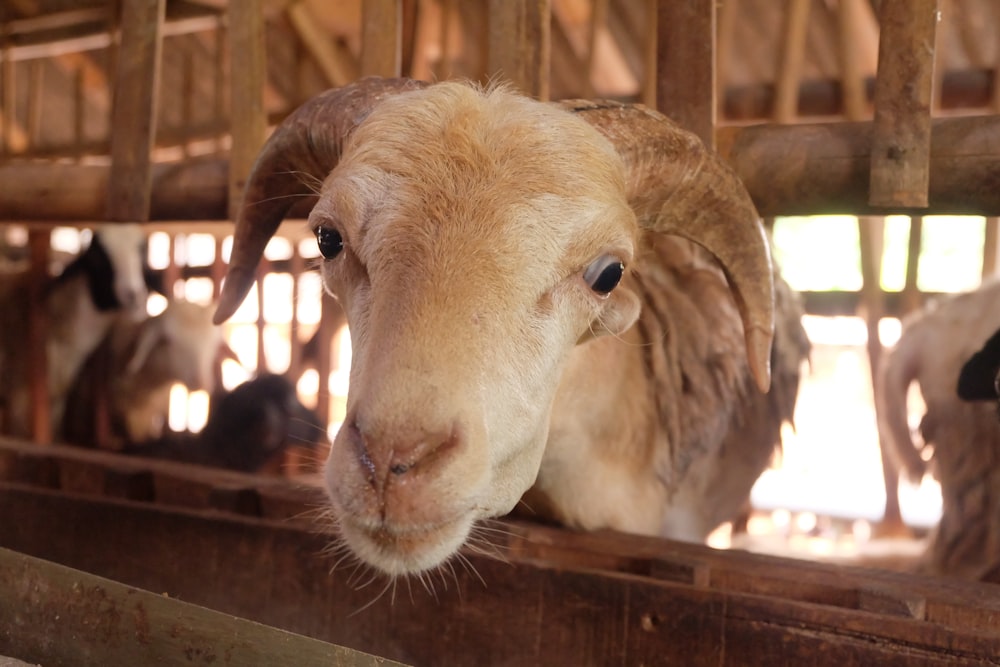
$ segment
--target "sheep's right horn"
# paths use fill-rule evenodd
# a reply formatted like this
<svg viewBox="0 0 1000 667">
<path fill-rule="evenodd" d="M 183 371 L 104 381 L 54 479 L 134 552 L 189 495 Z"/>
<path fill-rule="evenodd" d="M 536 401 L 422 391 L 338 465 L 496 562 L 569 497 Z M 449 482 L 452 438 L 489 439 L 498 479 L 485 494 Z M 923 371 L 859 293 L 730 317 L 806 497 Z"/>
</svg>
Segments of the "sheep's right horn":
<svg viewBox="0 0 1000 667">
<path fill-rule="evenodd" d="M 626 163 L 629 201 L 641 226 L 663 232 L 680 235 L 702 246 L 718 259 L 727 277 L 743 322 L 749 366 L 759 388 L 766 392 L 770 384 L 770 353 L 774 323 L 773 271 L 768 241 L 758 214 L 745 188 L 734 172 L 715 154 L 709 151 L 695 135 L 682 129 L 660 113 L 639 105 L 629 105 L 613 102 L 565 101 L 560 105 L 583 118 L 608 138 Z"/>
<path fill-rule="evenodd" d="M 318 187 L 339 161 L 344 140 L 368 115 L 373 107 L 387 96 L 425 86 L 424 82 L 407 79 L 386 79 L 370 77 L 341 88 L 327 91 L 309 100 L 284 120 L 265 143 L 248 177 L 242 205 L 235 223 L 233 248 L 214 319 L 216 324 L 224 322 L 235 312 L 253 284 L 257 265 L 268 242 L 291 207 L 302 197 L 317 194 Z"/>
</svg>

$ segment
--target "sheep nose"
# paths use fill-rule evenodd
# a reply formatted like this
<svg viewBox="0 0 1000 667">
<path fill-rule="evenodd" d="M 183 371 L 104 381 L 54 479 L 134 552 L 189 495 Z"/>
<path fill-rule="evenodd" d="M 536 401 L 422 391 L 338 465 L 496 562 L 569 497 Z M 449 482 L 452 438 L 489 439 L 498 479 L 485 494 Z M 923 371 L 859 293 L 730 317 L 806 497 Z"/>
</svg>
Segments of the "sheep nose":
<svg viewBox="0 0 1000 667">
<path fill-rule="evenodd" d="M 457 425 L 440 428 L 419 426 L 389 429 L 363 425 L 356 419 L 352 419 L 345 426 L 356 457 L 371 484 L 381 490 L 392 478 L 414 478 L 432 473 L 447 463 L 461 448 L 462 442 Z"/>
</svg>

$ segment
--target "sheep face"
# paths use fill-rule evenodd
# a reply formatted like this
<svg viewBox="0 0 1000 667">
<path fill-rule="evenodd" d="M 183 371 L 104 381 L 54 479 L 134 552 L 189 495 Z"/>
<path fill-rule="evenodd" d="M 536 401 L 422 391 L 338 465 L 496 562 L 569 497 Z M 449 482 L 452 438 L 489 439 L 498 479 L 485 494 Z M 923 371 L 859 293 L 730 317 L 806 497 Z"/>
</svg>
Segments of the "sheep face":
<svg viewBox="0 0 1000 667">
<path fill-rule="evenodd" d="M 101 311 L 119 309 L 131 316 L 140 317 L 145 314 L 147 289 L 144 277 L 144 265 L 146 241 L 145 233 L 140 225 L 128 224 L 102 225 L 95 233 L 88 249 L 81 257 L 88 267 L 87 273 L 93 301 Z"/>
<path fill-rule="evenodd" d="M 396 104 L 387 100 L 359 127 L 324 186 L 309 220 L 324 255 L 323 273 L 326 286 L 344 305 L 352 334 L 353 354 L 346 420 L 334 443 L 326 471 L 327 488 L 347 543 L 362 559 L 391 574 L 419 571 L 439 564 L 464 542 L 475 520 L 508 512 L 535 480 L 547 437 L 549 414 L 563 365 L 575 343 L 594 335 L 620 333 L 633 323 L 640 307 L 636 296 L 617 284 L 633 257 L 638 225 L 626 199 L 623 166 L 613 147 L 586 123 L 556 109 L 496 90 L 484 97 L 457 84 L 449 93 Z"/>
<path fill-rule="evenodd" d="M 604 334 L 619 335 L 635 321 L 639 310 L 638 283 L 627 275 L 637 249 L 638 231 L 680 235 L 701 245 L 721 263 L 743 324 L 749 369 L 762 392 L 767 390 L 774 323 L 773 269 L 764 232 L 750 198 L 733 172 L 694 136 L 643 106 L 576 100 L 548 106 L 499 88 L 370 77 L 312 98 L 282 122 L 265 144 L 248 179 L 215 321 L 219 324 L 232 315 L 254 282 L 257 262 L 296 197 L 316 197 L 310 219 L 323 257 L 326 288 L 342 301 L 351 329 L 354 351 L 346 419 L 332 449 L 325 476 L 334 512 L 348 546 L 364 561 L 390 574 L 418 572 L 439 564 L 459 547 L 477 519 L 507 512 L 536 479 L 549 431 L 554 399 L 569 359 L 604 349 L 585 340 Z"/>
</svg>

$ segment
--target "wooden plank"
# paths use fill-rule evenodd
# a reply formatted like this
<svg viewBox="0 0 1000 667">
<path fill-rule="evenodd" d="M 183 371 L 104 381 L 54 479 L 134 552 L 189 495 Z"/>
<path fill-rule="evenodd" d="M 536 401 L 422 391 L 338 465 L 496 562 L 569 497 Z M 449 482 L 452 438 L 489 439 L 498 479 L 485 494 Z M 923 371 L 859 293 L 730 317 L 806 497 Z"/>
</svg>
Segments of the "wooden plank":
<svg viewBox="0 0 1000 667">
<path fill-rule="evenodd" d="M 931 147 L 931 106 L 937 20 L 937 0 L 882 0 L 879 16 L 881 27 L 878 70 L 875 92 L 874 132 L 872 147 L 869 203 L 874 206 L 928 207 L 929 163 Z"/>
<path fill-rule="evenodd" d="M 261 0 L 245 0 L 228 4 L 229 26 L 230 62 L 234 67 L 238 63 L 238 75 L 230 75 L 230 86 L 232 137 L 229 165 L 228 211 L 230 219 L 235 219 L 241 205 L 246 182 L 253 164 L 265 139 L 266 125 L 263 96 L 266 77 L 265 42 Z"/>
<path fill-rule="evenodd" d="M 366 0 L 362 4 L 362 41 L 360 71 L 362 76 L 398 77 L 401 73 L 402 41 L 402 0 Z"/>
<path fill-rule="evenodd" d="M 114 81 L 115 94 L 112 113 L 111 172 L 107 195 L 107 219 L 118 221 L 144 221 L 149 219 L 151 196 L 151 152 L 156 131 L 156 121 L 165 0 L 126 0 L 123 5 L 121 23 L 121 41 Z"/>
<path fill-rule="evenodd" d="M 673 0 L 658 3 L 657 20 L 658 32 L 657 41 L 659 56 L 657 63 L 657 109 L 686 129 L 698 135 L 709 149 L 715 149 L 716 100 L 715 41 L 716 0 Z"/>
<path fill-rule="evenodd" d="M 859 609 L 734 590 L 661 581 L 646 577 L 570 567 L 530 565 L 508 556 L 507 562 L 468 553 L 468 566 L 425 577 L 426 590 L 417 582 L 391 584 L 349 568 L 330 569 L 330 561 L 320 555 L 328 539 L 309 528 L 271 521 L 247 520 L 217 513 L 167 511 L 138 503 L 77 498 L 0 484 L 0 503 L 23 521 L 0 523 L 0 544 L 87 571 L 314 638 L 416 664 L 620 664 L 753 665 L 802 664 L 957 665 L 990 664 L 1000 653 L 1000 636 L 993 621 L 995 610 L 981 609 L 971 625 L 918 619 L 908 614 L 879 612 L 879 588 L 869 590 L 870 609 Z M 794 561 L 734 552 L 717 552 L 703 547 L 695 551 L 735 577 L 749 565 L 752 576 L 780 577 L 785 567 L 801 578 Z M 969 593 L 970 600 L 985 597 L 978 587 L 945 583 L 940 597 L 947 601 Z M 645 540 L 615 536 L 627 548 Z M 825 568 L 835 576 L 848 568 Z M 854 576 L 883 577 L 852 570 Z M 675 545 L 680 552 L 696 545 Z M 46 525 L 45 534 L 32 526 Z"/>
<path fill-rule="evenodd" d="M 932 124 L 928 207 L 915 209 L 895 204 L 884 207 L 872 205 L 868 199 L 874 125 L 868 123 L 844 122 L 782 126 L 766 125 L 721 128 L 718 134 L 719 150 L 729 161 L 748 189 L 760 214 L 766 216 L 841 213 L 860 215 L 885 215 L 890 213 L 1000 215 L 1000 190 L 996 187 L 1000 174 L 1000 115 L 935 119 Z"/>
<path fill-rule="evenodd" d="M 337 87 L 342 86 L 358 78 L 360 69 L 347 49 L 338 45 L 323 30 L 313 15 L 308 3 L 301 2 L 291 4 L 287 11 L 288 18 L 297 34 L 331 86 Z"/>
<path fill-rule="evenodd" d="M 257 665 L 348 666 L 401 664 L 356 651 L 249 621 L 5 549 L 0 549 L 0 653 L 47 665 L 69 665 L 98 664 L 108 667 L 130 667 L 134 665 L 179 665 L 198 664 Z"/>
<path fill-rule="evenodd" d="M 551 57 L 551 0 L 489 0 L 487 75 L 510 81 L 523 93 L 540 100 L 549 100 L 549 76 Z"/>
</svg>

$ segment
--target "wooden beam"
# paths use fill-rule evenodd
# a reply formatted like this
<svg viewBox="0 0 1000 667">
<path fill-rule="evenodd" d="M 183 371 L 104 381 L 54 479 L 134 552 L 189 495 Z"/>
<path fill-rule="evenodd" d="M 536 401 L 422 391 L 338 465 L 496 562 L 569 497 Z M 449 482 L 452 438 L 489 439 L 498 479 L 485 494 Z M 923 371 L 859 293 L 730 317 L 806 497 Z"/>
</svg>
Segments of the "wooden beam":
<svg viewBox="0 0 1000 667">
<path fill-rule="evenodd" d="M 366 0 L 362 4 L 362 19 L 361 76 L 369 76 L 396 77 L 401 75 L 402 40 L 402 0 Z"/>
<path fill-rule="evenodd" d="M 121 25 L 121 41 L 115 76 L 115 94 L 112 113 L 111 172 L 107 198 L 107 219 L 117 221 L 143 221 L 149 219 L 151 192 L 151 151 L 155 137 L 163 22 L 166 0 L 126 0 L 123 6 Z"/>
<path fill-rule="evenodd" d="M 726 156 L 747 187 L 760 213 L 765 216 L 840 213 L 861 215 L 898 213 L 1000 215 L 1000 146 L 1000 115 L 935 119 L 932 124 L 928 204 L 926 208 L 913 209 L 900 205 L 882 207 L 869 204 L 868 191 L 874 125 L 864 122 L 845 122 L 791 126 L 768 125 L 721 128 L 717 136 L 720 152 Z"/>
<path fill-rule="evenodd" d="M 881 28 L 878 71 L 876 82 L 873 143 L 872 147 L 869 202 L 872 206 L 917 208 L 928 206 L 929 162 L 931 143 L 931 107 L 937 19 L 937 0 L 882 0 L 879 17 Z"/>
<path fill-rule="evenodd" d="M 714 134 L 716 118 L 715 40 L 716 0 L 672 0 L 659 2 L 657 14 L 658 35 L 657 40 L 659 56 L 657 63 L 657 108 L 682 127 L 698 135 L 709 149 L 714 149 Z"/>
<path fill-rule="evenodd" d="M 510 81 L 523 93 L 540 100 L 547 100 L 550 95 L 549 76 L 551 57 L 551 0 L 489 0 L 487 75 Z"/>
<path fill-rule="evenodd" d="M 323 31 L 313 15 L 308 3 L 300 2 L 289 5 L 287 12 L 288 17 L 296 33 L 324 75 L 331 86 L 337 87 L 345 85 L 359 77 L 360 68 L 346 48 L 333 41 L 329 34 Z"/>
<path fill-rule="evenodd" d="M 266 118 L 263 99 L 266 76 L 265 44 L 261 0 L 244 0 L 229 4 L 229 19 L 230 61 L 233 70 L 230 77 L 231 101 L 232 144 L 230 152 L 228 208 L 230 218 L 235 219 L 240 209 L 245 185 L 253 164 L 265 138 Z"/>
<path fill-rule="evenodd" d="M 107 31 L 88 33 L 53 41 L 12 46 L 4 53 L 0 53 L 0 60 L 9 60 L 13 62 L 48 58 L 107 48 L 113 45 L 113 37 Z M 217 15 L 206 15 L 173 20 L 164 22 L 162 28 L 162 36 L 167 37 L 214 30 L 218 23 Z"/>
</svg>

